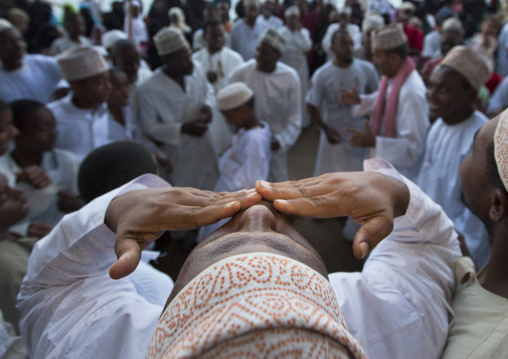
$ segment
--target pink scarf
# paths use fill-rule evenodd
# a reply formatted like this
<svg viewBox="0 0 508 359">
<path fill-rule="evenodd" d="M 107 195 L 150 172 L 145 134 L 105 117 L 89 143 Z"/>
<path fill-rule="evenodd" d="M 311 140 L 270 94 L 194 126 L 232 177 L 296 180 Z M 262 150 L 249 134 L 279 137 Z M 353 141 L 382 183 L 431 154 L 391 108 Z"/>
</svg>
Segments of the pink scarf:
<svg viewBox="0 0 508 359">
<path fill-rule="evenodd" d="M 388 78 L 385 76 L 382 77 L 375 106 L 373 113 L 373 120 L 371 126 L 374 135 L 379 136 L 395 138 L 397 135 L 397 128 L 396 124 L 397 118 L 398 101 L 401 87 L 405 82 L 416 66 L 411 57 L 407 56 L 407 57 L 402 67 L 394 78 L 389 96 L 386 102 L 386 111 L 385 108 L 385 103 L 386 93 L 388 86 Z M 381 133 L 381 129 L 383 125 L 383 117 L 384 119 L 384 133 Z"/>
</svg>

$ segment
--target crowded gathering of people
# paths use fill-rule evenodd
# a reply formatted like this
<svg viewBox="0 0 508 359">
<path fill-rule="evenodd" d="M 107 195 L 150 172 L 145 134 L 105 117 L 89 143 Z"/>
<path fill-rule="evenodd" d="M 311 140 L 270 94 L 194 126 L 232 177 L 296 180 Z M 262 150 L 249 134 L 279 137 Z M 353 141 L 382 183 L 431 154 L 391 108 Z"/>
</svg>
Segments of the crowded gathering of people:
<svg viewBox="0 0 508 359">
<path fill-rule="evenodd" d="M 495 0 L 412 0 L 396 4 L 387 0 L 212 0 L 153 0 L 148 10 L 140 0 L 111 1 L 109 12 L 95 0 L 58 5 L 45 0 L 5 0 L 0 5 L 0 359 L 43 358 L 444 358 L 508 358 L 508 195 L 508 3 Z M 318 250 L 292 226 L 300 216 L 316 219 L 345 218 L 344 233 L 336 233 L 337 240 L 350 239 L 353 255 L 362 261 L 360 272 L 329 272 Z M 291 177 L 288 158 L 302 134 L 311 131 L 318 133 L 312 178 Z"/>
</svg>

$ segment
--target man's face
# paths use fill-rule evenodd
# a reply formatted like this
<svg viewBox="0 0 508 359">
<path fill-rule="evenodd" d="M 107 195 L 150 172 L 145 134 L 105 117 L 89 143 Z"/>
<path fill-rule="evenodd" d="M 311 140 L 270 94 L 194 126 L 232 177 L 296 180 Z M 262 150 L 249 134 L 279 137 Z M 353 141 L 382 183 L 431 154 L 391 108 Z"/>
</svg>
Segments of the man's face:
<svg viewBox="0 0 508 359">
<path fill-rule="evenodd" d="M 214 20 L 216 19 L 217 21 L 219 18 L 219 13 L 217 9 L 218 8 L 205 8 L 207 9 L 203 10 L 203 21 Z"/>
<path fill-rule="evenodd" d="M 247 106 L 242 106 L 235 109 L 225 111 L 221 111 L 227 122 L 232 125 L 237 129 L 244 127 L 249 119 L 253 116 L 252 110 Z"/>
<path fill-rule="evenodd" d="M 71 37 L 76 37 L 83 34 L 85 31 L 85 24 L 83 18 L 79 15 L 75 15 L 66 20 L 65 27 Z"/>
<path fill-rule="evenodd" d="M 128 105 L 129 97 L 129 85 L 127 77 L 125 73 L 117 71 L 111 74 L 110 79 L 112 85 L 112 89 L 109 98 L 108 102 L 114 106 L 120 107 L 124 107 Z"/>
<path fill-rule="evenodd" d="M 396 73 L 394 74 L 392 63 L 390 56 L 390 54 L 387 54 L 384 50 L 376 49 L 373 52 L 372 63 L 380 70 L 382 74 L 390 78 L 395 77 Z"/>
<path fill-rule="evenodd" d="M 300 20 L 298 16 L 294 14 L 287 17 L 286 18 L 287 25 L 290 30 L 295 31 L 300 23 Z"/>
<path fill-rule="evenodd" d="M 127 74 L 129 78 L 136 78 L 140 65 L 140 55 L 138 51 L 134 47 L 126 46 L 118 50 L 118 54 L 115 55 L 114 62 L 117 67 Z"/>
<path fill-rule="evenodd" d="M 167 304 L 194 278 L 205 269 L 216 262 L 235 255 L 257 252 L 265 252 L 279 254 L 300 261 L 327 278 L 327 270 L 321 258 L 315 250 L 287 221 L 280 213 L 274 210 L 270 202 L 262 202 L 256 205 L 238 213 L 228 222 L 203 240 L 190 254 L 183 266 Z"/>
<path fill-rule="evenodd" d="M 352 62 L 353 58 L 353 49 L 354 45 L 350 35 L 346 34 L 338 33 L 333 39 L 331 47 L 332 52 L 336 55 L 337 60 L 345 62 Z"/>
<path fill-rule="evenodd" d="M 490 222 L 489 214 L 490 204 L 490 199 L 488 195 L 483 195 L 492 185 L 489 180 L 486 173 L 487 147 L 493 140 L 496 128 L 499 120 L 499 116 L 488 122 L 476 132 L 473 144 L 472 151 L 469 155 L 463 162 L 460 169 L 461 175 L 463 199 L 468 208 L 486 224 Z"/>
<path fill-rule="evenodd" d="M 95 104 L 99 104 L 107 101 L 112 87 L 111 83 L 109 79 L 109 71 L 101 74 L 93 76 L 89 78 L 82 80 L 71 82 L 71 86 L 77 96 L 81 98 L 86 99 L 87 102 Z"/>
<path fill-rule="evenodd" d="M 210 49 L 214 51 L 220 51 L 223 47 L 225 43 L 225 37 L 224 30 L 222 26 L 209 26 L 206 30 L 204 37 L 207 42 Z"/>
<path fill-rule="evenodd" d="M 11 111 L 12 110 L 8 109 L 0 112 L 0 156 L 5 154 L 8 150 L 11 144 L 19 133 L 19 132 L 14 126 L 12 120 L 12 116 Z"/>
<path fill-rule="evenodd" d="M 194 67 L 191 56 L 191 51 L 187 48 L 183 48 L 168 56 L 163 59 L 166 66 L 176 73 L 180 73 L 186 75 L 192 74 Z"/>
<path fill-rule="evenodd" d="M 0 33 L 0 60 L 4 63 L 10 64 L 15 62 L 19 62 L 23 59 L 26 44 L 23 39 L 21 34 L 15 29 L 7 29 Z"/>
<path fill-rule="evenodd" d="M 251 4 L 251 5 L 245 7 L 245 15 L 246 19 L 250 21 L 254 21 L 256 19 L 260 12 L 259 5 L 255 4 Z"/>
<path fill-rule="evenodd" d="M 448 31 L 443 31 L 441 34 L 441 53 L 444 58 L 448 52 L 453 48 L 458 45 L 462 44 L 462 38 L 458 32 L 451 30 L 446 30 Z"/>
<path fill-rule="evenodd" d="M 338 21 L 340 25 L 341 28 L 346 28 L 349 22 L 349 15 L 348 15 L 344 13 L 340 13 L 339 15 L 338 13 Z"/>
<path fill-rule="evenodd" d="M 476 97 L 475 91 L 466 86 L 465 79 L 456 71 L 445 66 L 440 66 L 433 71 L 430 77 L 427 92 L 427 97 L 429 104 L 430 115 L 435 118 L 441 117 L 447 124 L 455 124 L 447 122 L 460 110 L 469 105 L 474 101 Z"/>
<path fill-rule="evenodd" d="M 256 50 L 256 55 L 257 69 L 261 71 L 266 72 L 272 71 L 275 67 L 277 62 L 280 58 L 281 54 L 271 46 L 265 42 L 258 43 Z"/>
<path fill-rule="evenodd" d="M 219 13 L 220 18 L 223 19 L 229 19 L 229 10 L 230 8 L 228 3 L 223 1 L 217 3 L 217 9 Z"/>
<path fill-rule="evenodd" d="M 42 107 L 28 114 L 24 120 L 24 125 L 20 129 L 20 133 L 16 139 L 16 146 L 36 152 L 40 153 L 52 150 L 57 137 L 56 124 L 55 118 L 50 110 L 44 107 Z"/>
<path fill-rule="evenodd" d="M 23 219 L 28 215 L 30 207 L 23 191 L 9 186 L 6 177 L 2 174 L 0 174 L 0 227 L 6 229 Z"/>
<path fill-rule="evenodd" d="M 274 3 L 270 1 L 266 1 L 263 5 L 263 13 L 265 16 L 269 16 L 274 15 L 275 11 L 275 5 Z"/>
</svg>

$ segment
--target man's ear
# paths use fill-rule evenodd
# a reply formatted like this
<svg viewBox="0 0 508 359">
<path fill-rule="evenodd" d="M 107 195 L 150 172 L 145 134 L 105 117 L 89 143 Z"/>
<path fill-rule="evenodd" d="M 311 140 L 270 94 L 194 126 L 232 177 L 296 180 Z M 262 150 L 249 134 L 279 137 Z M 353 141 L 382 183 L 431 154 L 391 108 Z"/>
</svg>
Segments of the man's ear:
<svg viewBox="0 0 508 359">
<path fill-rule="evenodd" d="M 496 188 L 491 195 L 491 203 L 489 211 L 489 218 L 495 223 L 496 223 L 508 216 L 508 193 L 500 188 Z"/>
</svg>

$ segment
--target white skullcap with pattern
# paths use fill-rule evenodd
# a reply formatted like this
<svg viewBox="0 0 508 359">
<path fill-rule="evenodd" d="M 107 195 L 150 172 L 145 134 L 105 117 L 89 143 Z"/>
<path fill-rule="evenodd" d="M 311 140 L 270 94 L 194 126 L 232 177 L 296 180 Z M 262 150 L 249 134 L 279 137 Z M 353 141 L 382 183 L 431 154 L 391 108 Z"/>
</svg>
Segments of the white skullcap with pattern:
<svg viewBox="0 0 508 359">
<path fill-rule="evenodd" d="M 266 29 L 260 38 L 258 42 L 258 43 L 262 43 L 265 42 L 276 50 L 281 54 L 283 54 L 286 48 L 286 40 L 283 35 L 280 34 L 275 28 L 271 27 L 267 28 L 269 29 Z"/>
<path fill-rule="evenodd" d="M 451 49 L 439 65 L 445 65 L 460 73 L 468 82 L 472 88 L 478 91 L 491 77 L 491 72 L 488 64 L 483 55 L 466 46 L 460 45 L 461 46 L 456 46 Z"/>
<path fill-rule="evenodd" d="M 260 1 L 258 0 L 243 0 L 243 5 L 244 7 L 253 6 L 258 6 L 260 5 Z"/>
<path fill-rule="evenodd" d="M 316 271 L 302 263 L 284 256 L 267 253 L 249 253 L 226 258 L 205 269 L 183 288 L 169 304 L 160 318 L 149 347 L 147 358 L 172 358 L 279 358 L 293 352 L 291 357 L 306 358 L 349 358 L 348 351 L 357 359 L 367 359 L 366 354 L 356 340 L 349 332 L 333 289 L 329 281 Z"/>
<path fill-rule="evenodd" d="M 219 91 L 217 95 L 217 106 L 220 111 L 226 111 L 230 110 L 235 109 L 247 103 L 254 96 L 253 92 L 245 83 L 241 82 L 237 82 L 228 85 Z"/>
<path fill-rule="evenodd" d="M 384 27 L 385 23 L 385 22 L 384 18 L 380 15 L 376 13 L 367 13 L 365 17 L 362 22 L 362 30 L 363 32 L 367 32 L 371 30 L 378 30 Z"/>
<path fill-rule="evenodd" d="M 7 20 L 3 19 L 0 19 L 0 33 L 6 30 L 11 29 L 17 29 L 12 23 Z"/>
<path fill-rule="evenodd" d="M 295 15 L 295 16 L 300 17 L 300 11 L 298 6 L 296 5 L 295 5 L 288 7 L 285 11 L 284 16 L 285 14 L 285 18 Z"/>
<path fill-rule="evenodd" d="M 496 129 L 494 137 L 494 151 L 497 168 L 501 179 L 505 188 L 508 192 L 508 110 L 505 110 L 500 116 Z"/>
<path fill-rule="evenodd" d="M 107 49 L 112 47 L 120 40 L 128 39 L 128 36 L 123 31 L 115 29 L 104 33 L 101 38 L 102 47 L 103 46 Z"/>
<path fill-rule="evenodd" d="M 379 49 L 382 50 L 391 50 L 396 48 L 404 44 L 408 41 L 407 37 L 404 32 L 402 24 L 396 23 L 392 23 L 375 32 L 372 37 L 372 46 L 373 50 Z"/>
<path fill-rule="evenodd" d="M 77 46 L 66 51 L 57 57 L 60 71 L 63 77 L 68 81 L 76 81 L 92 77 L 106 72 L 109 70 L 107 62 L 102 54 L 96 49 L 90 46 Z"/>
<path fill-rule="evenodd" d="M 185 37 L 181 31 L 175 28 L 169 27 L 165 27 L 158 32 L 153 38 L 155 43 L 156 48 L 159 56 L 164 56 L 169 55 L 173 53 L 182 49 L 191 49 Z"/>
</svg>

